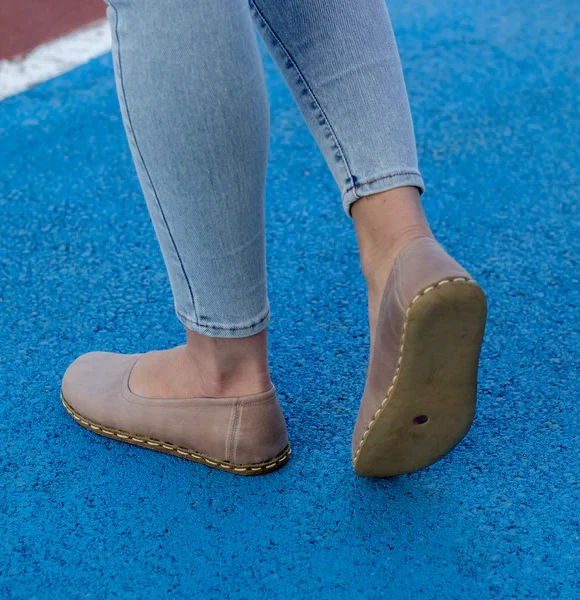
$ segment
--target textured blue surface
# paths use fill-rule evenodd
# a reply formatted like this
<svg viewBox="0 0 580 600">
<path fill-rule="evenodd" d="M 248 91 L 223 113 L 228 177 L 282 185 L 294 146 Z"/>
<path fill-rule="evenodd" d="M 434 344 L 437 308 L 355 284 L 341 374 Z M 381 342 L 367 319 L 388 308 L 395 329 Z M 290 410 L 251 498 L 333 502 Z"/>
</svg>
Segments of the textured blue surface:
<svg viewBox="0 0 580 600">
<path fill-rule="evenodd" d="M 422 170 L 429 188 L 423 199 L 433 228 L 444 244 L 479 280 L 489 296 L 489 318 L 481 364 L 478 416 L 466 441 L 436 466 L 389 481 L 356 479 L 351 469 L 349 444 L 365 373 L 367 348 L 364 284 L 358 269 L 354 235 L 327 169 L 271 61 L 266 61 L 272 104 L 273 134 L 268 194 L 268 255 L 273 323 L 271 329 L 272 370 L 288 421 L 295 456 L 283 470 L 262 478 L 239 478 L 165 455 L 102 439 L 76 426 L 60 406 L 58 391 L 63 370 L 77 355 L 95 349 L 133 353 L 183 343 L 182 327 L 174 316 L 168 281 L 122 131 L 109 55 L 3 103 L 0 108 L 0 186 L 2 385 L 0 424 L 0 598 L 379 598 L 580 598 L 579 504 L 580 454 L 578 439 L 580 269 L 579 265 L 579 121 L 580 35 L 576 0 L 394 2 L 391 7 L 413 109 Z"/>
</svg>

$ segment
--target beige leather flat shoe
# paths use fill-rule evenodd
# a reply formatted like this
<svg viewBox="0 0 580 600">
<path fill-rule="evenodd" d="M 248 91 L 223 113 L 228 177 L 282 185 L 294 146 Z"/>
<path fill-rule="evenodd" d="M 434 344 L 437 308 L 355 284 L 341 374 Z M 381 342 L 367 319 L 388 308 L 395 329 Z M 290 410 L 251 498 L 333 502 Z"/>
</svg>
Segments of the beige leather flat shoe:
<svg viewBox="0 0 580 600">
<path fill-rule="evenodd" d="M 369 477 L 387 477 L 411 472 L 425 467 L 439 460 L 461 441 L 470 428 L 475 414 L 478 364 L 486 320 L 487 306 L 484 292 L 465 270 L 434 239 L 423 237 L 410 241 L 397 255 L 386 285 L 381 305 L 371 361 L 352 440 L 353 468 L 358 475 Z"/>
<path fill-rule="evenodd" d="M 131 370 L 140 355 L 105 352 L 91 352 L 78 357 L 67 369 L 62 380 L 61 399 L 66 410 L 80 425 L 103 436 L 163 452 L 241 475 L 255 475 L 271 472 L 285 464 L 290 455 L 286 426 L 274 387 L 263 393 L 239 397 L 172 399 L 150 399 L 132 393 L 128 385 Z"/>
</svg>

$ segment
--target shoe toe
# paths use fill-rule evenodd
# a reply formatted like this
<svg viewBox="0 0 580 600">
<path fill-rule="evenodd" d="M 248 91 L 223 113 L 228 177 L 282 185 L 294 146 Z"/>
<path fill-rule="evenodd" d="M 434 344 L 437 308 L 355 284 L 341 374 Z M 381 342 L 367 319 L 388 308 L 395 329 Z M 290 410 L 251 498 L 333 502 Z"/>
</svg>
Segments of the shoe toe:
<svg viewBox="0 0 580 600">
<path fill-rule="evenodd" d="M 116 403 L 120 394 L 125 374 L 130 364 L 136 359 L 137 355 L 131 354 L 121 354 L 110 352 L 94 351 L 82 355 L 75 359 L 67 368 L 62 379 L 61 392 L 66 403 L 75 411 L 86 418 L 99 421 L 105 415 L 110 413 L 111 405 Z"/>
</svg>

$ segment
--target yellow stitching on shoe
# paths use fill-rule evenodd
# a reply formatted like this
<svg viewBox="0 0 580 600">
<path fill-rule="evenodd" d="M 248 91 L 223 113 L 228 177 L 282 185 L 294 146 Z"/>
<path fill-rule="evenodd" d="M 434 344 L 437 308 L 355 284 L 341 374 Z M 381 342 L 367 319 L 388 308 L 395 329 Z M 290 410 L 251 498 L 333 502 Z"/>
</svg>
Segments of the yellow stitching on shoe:
<svg viewBox="0 0 580 600">
<path fill-rule="evenodd" d="M 357 449 L 354 456 L 353 461 L 355 467 L 363 445 L 365 440 L 377 419 L 384 410 L 387 403 L 391 396 L 400 372 L 403 356 L 404 345 L 409 314 L 412 306 L 422 297 L 429 292 L 442 285 L 453 282 L 478 284 L 475 280 L 462 277 L 442 280 L 435 284 L 428 287 L 414 297 L 405 312 L 405 318 L 401 334 L 401 342 L 399 348 L 399 354 L 397 362 L 397 366 L 391 384 L 383 401 L 362 435 Z"/>
<path fill-rule="evenodd" d="M 290 447 L 288 446 L 284 454 L 273 462 L 268 464 L 257 467 L 236 467 L 220 462 L 214 462 L 206 458 L 192 452 L 187 452 L 174 445 L 149 440 L 145 440 L 115 432 L 109 431 L 80 417 L 66 404 L 61 393 L 61 398 L 63 401 L 63 405 L 68 414 L 78 422 L 82 423 L 93 430 L 102 432 L 121 439 L 128 439 L 152 446 L 160 446 L 171 451 L 184 456 L 189 456 L 213 466 L 217 466 L 226 470 L 233 470 L 237 472 L 258 471 L 263 471 L 274 467 L 278 464 L 287 460 L 292 452 Z"/>
</svg>

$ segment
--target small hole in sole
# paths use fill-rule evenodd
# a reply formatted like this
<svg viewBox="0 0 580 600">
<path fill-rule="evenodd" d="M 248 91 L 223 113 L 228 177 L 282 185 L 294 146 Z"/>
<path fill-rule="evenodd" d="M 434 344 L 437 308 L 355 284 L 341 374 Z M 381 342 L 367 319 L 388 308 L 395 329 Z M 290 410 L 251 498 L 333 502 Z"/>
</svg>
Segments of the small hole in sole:
<svg viewBox="0 0 580 600">
<path fill-rule="evenodd" d="M 419 415 L 413 419 L 413 422 L 418 425 L 426 423 L 428 420 L 428 416 L 424 415 Z"/>
</svg>

